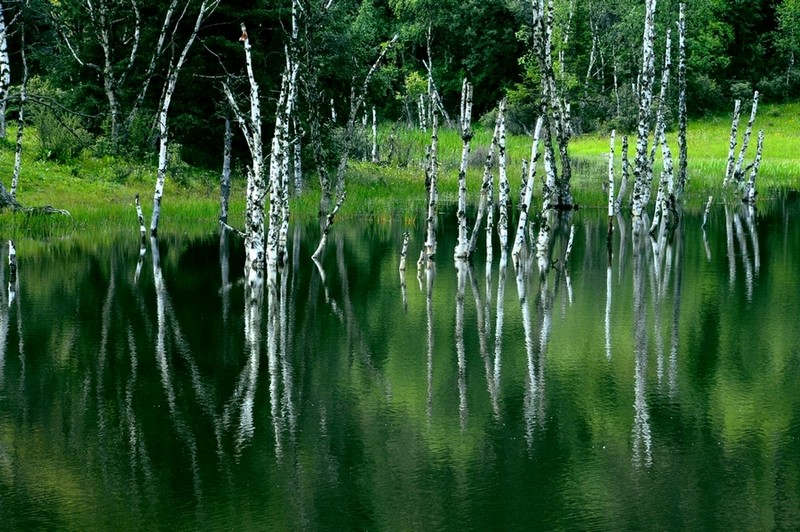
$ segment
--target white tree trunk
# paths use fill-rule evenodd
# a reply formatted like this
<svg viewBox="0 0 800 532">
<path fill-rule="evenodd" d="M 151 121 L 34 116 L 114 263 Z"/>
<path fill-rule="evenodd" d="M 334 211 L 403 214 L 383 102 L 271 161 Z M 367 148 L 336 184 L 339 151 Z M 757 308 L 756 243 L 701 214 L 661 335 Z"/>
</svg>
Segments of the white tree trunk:
<svg viewBox="0 0 800 532">
<path fill-rule="evenodd" d="M 372 109 L 372 150 L 371 159 L 372 163 L 376 164 L 379 162 L 378 155 L 377 127 L 376 110 L 375 106 L 373 104 Z"/>
<path fill-rule="evenodd" d="M 8 306 L 10 307 L 16 295 L 17 275 L 17 266 L 15 245 L 13 240 L 8 240 L 8 256 L 9 272 L 8 295 Z"/>
<path fill-rule="evenodd" d="M 701 225 L 701 229 L 705 230 L 704 229 L 706 225 L 709 212 L 710 212 L 711 204 L 712 204 L 713 196 L 709 194 L 708 199 L 705 208 L 703 216 L 703 220 Z"/>
<path fill-rule="evenodd" d="M 150 227 L 151 236 L 157 236 L 161 206 L 169 160 L 168 155 L 168 115 L 171 102 L 177 83 L 180 71 L 185 62 L 187 56 L 205 18 L 215 10 L 221 0 L 204 0 L 199 8 L 193 29 L 176 61 L 170 63 L 159 108 L 158 120 L 159 134 L 159 158 L 156 183 L 153 201 L 153 208 Z"/>
<path fill-rule="evenodd" d="M 501 103 L 500 110 L 500 124 L 498 146 L 498 178 L 499 198 L 498 205 L 499 209 L 498 226 L 498 232 L 501 249 L 506 249 L 508 241 L 508 222 L 509 200 L 510 188 L 507 175 L 506 150 L 505 113 L 505 100 Z"/>
<path fill-rule="evenodd" d="M 629 174 L 628 147 L 628 139 L 627 135 L 624 135 L 622 140 L 621 159 L 622 171 L 621 180 L 615 203 L 615 213 L 619 213 L 626 191 L 628 182 Z"/>
<path fill-rule="evenodd" d="M 0 3 L 0 138 L 6 138 L 6 111 L 11 81 L 10 58 L 9 58 L 7 38 L 7 29 L 3 5 Z"/>
<path fill-rule="evenodd" d="M 429 169 L 430 183 L 426 224 L 426 230 L 425 253 L 428 260 L 432 260 L 436 252 L 436 240 L 435 229 L 437 213 L 438 195 L 438 186 L 437 182 L 438 176 L 438 112 L 434 105 L 431 105 L 434 109 L 431 117 L 432 123 L 431 148 L 430 165 Z"/>
<path fill-rule="evenodd" d="M 492 178 L 491 171 L 493 164 L 494 152 L 498 142 L 501 115 L 502 111 L 498 109 L 498 114 L 495 125 L 493 136 L 485 162 L 478 209 L 475 222 L 469 243 L 468 253 L 470 256 L 476 251 L 479 229 L 485 214 L 487 198 L 488 188 Z M 504 100 L 499 106 L 504 106 Z"/>
<path fill-rule="evenodd" d="M 743 136 L 742 142 L 739 153 L 732 175 L 733 182 L 741 189 L 744 185 L 744 175 L 747 169 L 743 169 L 743 164 L 746 151 L 749 145 L 749 141 L 756 116 L 759 97 L 758 91 L 755 91 L 753 97 L 751 112 L 746 130 Z"/>
<path fill-rule="evenodd" d="M 648 172 L 645 189 L 645 205 L 649 204 L 649 193 L 652 184 L 655 156 L 663 134 L 666 130 L 666 112 L 667 106 L 666 101 L 667 89 L 669 82 L 669 76 L 671 64 L 671 32 L 668 28 L 666 32 L 664 66 L 662 72 L 661 83 L 659 97 L 659 106 L 656 115 L 656 122 L 655 133 L 650 150 L 650 156 L 648 166 Z"/>
<path fill-rule="evenodd" d="M 658 189 L 654 213 L 649 233 L 653 234 L 659 226 L 669 221 L 669 217 L 672 210 L 671 202 L 674 198 L 674 190 L 673 161 L 666 137 L 666 133 L 662 131 L 660 139 L 662 149 L 663 169 Z"/>
<path fill-rule="evenodd" d="M 225 122 L 223 159 L 223 165 L 220 182 L 220 210 L 219 221 L 223 224 L 227 224 L 229 199 L 231 182 L 231 161 L 232 139 L 233 137 L 230 117 L 226 115 Z"/>
<path fill-rule="evenodd" d="M 639 220 L 643 215 L 645 210 L 649 184 L 647 180 L 649 172 L 648 163 L 648 140 L 650 125 L 649 127 L 652 104 L 652 93 L 654 77 L 654 21 L 656 5 L 656 0 L 646 0 L 645 7 L 645 17 L 643 39 L 643 57 L 639 88 L 639 105 L 637 135 L 637 147 L 634 168 L 634 179 L 632 209 L 632 217 Z"/>
<path fill-rule="evenodd" d="M 460 120 L 460 126 L 462 141 L 462 151 L 458 177 L 458 208 L 457 212 L 458 230 L 458 239 L 454 254 L 455 258 L 466 258 L 469 254 L 468 242 L 467 209 L 467 191 L 466 176 L 473 133 L 471 127 L 471 121 L 473 94 L 473 86 L 464 78 L 462 85 Z"/>
<path fill-rule="evenodd" d="M 265 259 L 264 199 L 268 190 L 264 178 L 264 168 L 261 125 L 260 92 L 255 77 L 252 62 L 252 47 L 243 22 L 241 26 L 242 34 L 240 40 L 243 44 L 250 89 L 250 102 L 249 117 L 245 117 L 228 86 L 223 86 L 230 105 L 241 127 L 251 155 L 251 165 L 249 169 L 246 190 L 245 231 L 245 250 L 246 254 L 245 269 L 248 285 L 253 290 L 263 286 Z M 271 167 L 280 159 L 272 158 Z M 273 139 L 273 148 L 275 143 L 277 139 Z"/>
<path fill-rule="evenodd" d="M 540 133 L 542 127 L 543 119 L 541 115 L 537 120 L 534 132 L 531 151 L 530 162 L 528 168 L 528 174 L 525 185 L 516 234 L 512 251 L 512 258 L 516 267 L 519 267 L 519 258 L 525 239 L 525 233 L 530 209 L 533 198 L 533 189 L 536 164 L 538 160 L 539 156 L 538 146 Z"/>
<path fill-rule="evenodd" d="M 762 129 L 758 135 L 756 156 L 754 161 L 749 179 L 746 185 L 743 200 L 747 204 L 752 205 L 755 203 L 757 194 L 756 187 L 756 180 L 760 165 L 762 156 L 764 133 Z"/>
<path fill-rule="evenodd" d="M 681 3 L 679 7 L 678 34 L 678 52 L 679 56 L 678 65 L 678 140 L 679 153 L 678 174 L 678 185 L 676 191 L 676 198 L 680 201 L 686 186 L 687 180 L 687 161 L 688 157 L 687 136 L 687 114 L 686 91 L 686 40 L 685 17 L 685 4 Z"/>
<path fill-rule="evenodd" d="M 613 219 L 616 212 L 616 206 L 614 190 L 615 186 L 614 179 L 614 169 L 615 139 L 616 131 L 612 130 L 610 138 L 610 143 L 608 167 L 607 186 L 608 199 L 607 204 L 608 227 L 607 230 L 607 240 L 609 247 L 609 254 L 611 249 L 612 236 L 613 232 Z"/>
<path fill-rule="evenodd" d="M 326 219 L 326 223 L 323 229 L 320 241 L 312 257 L 315 262 L 319 262 L 326 245 L 328 236 L 331 228 L 334 222 L 335 215 L 341 207 L 346 197 L 346 191 L 339 199 L 333 210 L 328 215 Z"/>
<path fill-rule="evenodd" d="M 734 170 L 735 148 L 737 143 L 738 125 L 740 117 L 741 101 L 740 99 L 735 100 L 734 111 L 732 120 L 728 154 L 725 173 L 723 182 L 723 186 L 727 186 L 732 181 Z"/>
<path fill-rule="evenodd" d="M 410 236 L 410 233 L 407 229 L 404 233 L 404 237 L 401 251 L 400 258 L 399 271 L 404 272 L 406 268 L 406 261 L 407 255 Z"/>
<path fill-rule="evenodd" d="M 9 193 L 13 201 L 15 201 L 21 167 L 23 138 L 23 134 L 25 126 L 25 107 L 27 100 L 27 93 L 28 71 L 25 46 L 25 29 L 22 22 L 19 29 L 21 42 L 20 49 L 20 55 L 23 68 L 23 76 L 20 88 L 18 116 L 18 125 L 16 142 L 14 166 Z"/>
</svg>

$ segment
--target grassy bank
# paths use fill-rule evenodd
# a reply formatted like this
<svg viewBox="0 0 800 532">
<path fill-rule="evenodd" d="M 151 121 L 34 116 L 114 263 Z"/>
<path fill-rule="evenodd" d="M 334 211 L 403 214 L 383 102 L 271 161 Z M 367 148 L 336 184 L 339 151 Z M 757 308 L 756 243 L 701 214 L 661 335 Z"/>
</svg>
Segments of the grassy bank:
<svg viewBox="0 0 800 532">
<path fill-rule="evenodd" d="M 31 216 L 6 211 L 0 214 L 0 229 L 5 237 L 31 235 L 46 237 L 90 231 L 96 234 L 113 234 L 123 230 L 138 231 L 132 199 L 140 193 L 145 214 L 149 218 L 155 175 L 155 162 L 139 164 L 117 159 L 82 156 L 68 164 L 59 164 L 41 158 L 35 131 L 28 128 L 26 132 L 18 199 L 25 206 L 49 205 L 70 211 L 72 216 Z M 379 221 L 401 217 L 409 221 L 421 215 L 425 205 L 422 161 L 430 136 L 423 131 L 396 129 L 385 126 L 378 132 L 383 161 L 378 165 L 353 159 L 348 172 L 348 197 L 339 218 L 370 217 Z M 218 173 L 193 169 L 176 163 L 168 180 L 162 210 L 162 233 L 201 233 L 215 231 L 218 212 Z M 760 106 L 756 129 L 763 128 L 766 134 L 759 188 L 763 199 L 771 190 L 800 189 L 800 104 Z M 688 135 L 690 184 L 687 193 L 687 202 L 700 205 L 708 193 L 719 194 L 727 156 L 730 126 L 729 115 L 689 123 Z M 602 184 L 606 178 L 609 135 L 592 134 L 573 139 L 570 150 L 573 161 L 573 190 L 576 201 L 583 206 L 601 206 L 605 202 Z M 443 204 L 456 202 L 457 174 L 461 151 L 461 139 L 455 131 L 442 130 L 439 137 L 440 199 Z M 475 204 L 491 134 L 487 128 L 478 128 L 473 141 L 468 176 L 470 203 Z M 514 199 L 519 187 L 522 159 L 530 157 L 530 138 L 510 135 L 507 142 L 509 176 Z M 303 195 L 292 200 L 293 216 L 312 220 L 317 214 L 319 191 L 315 178 L 310 178 Z M 244 203 L 244 181 L 242 176 L 234 176 L 231 211 L 231 224 L 242 226 Z M 7 187 L 13 170 L 14 146 L 11 140 L 0 141 L 0 173 Z M 745 160 L 750 161 L 754 157 L 756 130 Z M 677 158 L 677 140 L 674 132 L 669 135 L 673 153 Z M 617 146 L 617 167 L 622 140 L 618 135 Z M 635 147 L 632 139 L 628 158 L 633 158 Z M 746 124 L 744 115 L 740 127 L 740 135 Z M 12 128 L 7 139 L 15 139 L 15 133 Z M 655 165 L 660 166 L 660 153 Z"/>
</svg>

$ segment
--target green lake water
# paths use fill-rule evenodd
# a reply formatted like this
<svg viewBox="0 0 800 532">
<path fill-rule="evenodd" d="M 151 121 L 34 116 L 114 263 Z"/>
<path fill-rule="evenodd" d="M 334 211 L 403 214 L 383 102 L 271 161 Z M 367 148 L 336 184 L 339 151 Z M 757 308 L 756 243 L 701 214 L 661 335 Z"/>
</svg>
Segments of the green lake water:
<svg viewBox="0 0 800 532">
<path fill-rule="evenodd" d="M 32 247 L 18 241 L 18 279 L 8 292 L 7 248 L 3 249 L 0 307 L 0 530 L 735 530 L 800 530 L 800 198 L 789 194 L 765 201 L 752 214 L 740 205 L 714 205 L 703 232 L 701 212 L 688 213 L 677 231 L 659 247 L 648 237 L 633 237 L 628 217 L 616 222 L 609 261 L 606 215 L 600 210 L 578 210 L 556 224 L 551 273 L 541 279 L 534 259 L 517 269 L 509 257 L 504 267 L 498 242 L 488 263 L 483 243 L 472 264 L 454 264 L 455 215 L 440 216 L 435 268 L 416 270 L 424 228 L 414 226 L 403 285 L 398 271 L 404 226 L 344 220 L 333 229 L 320 272 L 309 259 L 318 242 L 318 226 L 291 228 L 288 263 L 256 312 L 245 309 L 242 242 L 236 236 L 189 239 L 164 234 L 141 258 L 135 232 L 102 244 L 66 239 Z M 574 225 L 574 247 L 564 268 L 564 242 Z"/>
</svg>

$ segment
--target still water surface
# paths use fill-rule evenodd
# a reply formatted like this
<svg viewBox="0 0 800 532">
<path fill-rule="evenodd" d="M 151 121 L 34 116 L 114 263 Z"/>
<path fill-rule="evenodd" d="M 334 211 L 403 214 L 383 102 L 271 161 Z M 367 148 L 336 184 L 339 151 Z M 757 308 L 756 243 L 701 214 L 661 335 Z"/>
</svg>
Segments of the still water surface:
<svg viewBox="0 0 800 532">
<path fill-rule="evenodd" d="M 509 259 L 504 267 L 497 244 L 490 263 L 483 249 L 471 266 L 454 264 L 455 216 L 441 217 L 435 270 L 417 272 L 416 263 L 423 228 L 414 227 L 404 287 L 398 270 L 403 224 L 343 223 L 332 232 L 321 275 L 308 258 L 317 244 L 318 227 L 296 228 L 290 239 L 290 259 L 274 290 L 266 292 L 261 312 L 245 312 L 242 243 L 232 236 L 195 239 L 162 236 L 139 265 L 139 247 L 133 234 L 99 246 L 66 241 L 19 249 L 19 278 L 11 295 L 5 270 L 0 315 L 0 529 L 340 530 L 635 529 L 800 529 L 800 330 L 798 197 L 789 196 L 764 204 L 753 216 L 738 206 L 715 205 L 703 234 L 700 215 L 689 213 L 675 236 L 656 253 L 650 238 L 634 239 L 627 219 L 616 225 L 610 263 L 606 243 L 606 219 L 601 211 L 580 210 L 558 225 L 553 258 L 561 259 L 543 280 L 535 270 L 521 276 Z M 565 235 L 574 223 L 575 244 L 565 269 L 562 264 Z"/>
</svg>

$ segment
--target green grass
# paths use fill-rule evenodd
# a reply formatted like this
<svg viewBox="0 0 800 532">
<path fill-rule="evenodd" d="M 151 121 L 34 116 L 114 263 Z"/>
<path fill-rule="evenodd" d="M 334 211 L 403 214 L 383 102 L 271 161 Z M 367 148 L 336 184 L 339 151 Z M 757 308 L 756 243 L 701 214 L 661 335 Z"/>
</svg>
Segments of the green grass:
<svg viewBox="0 0 800 532">
<path fill-rule="evenodd" d="M 70 211 L 72 216 L 16 214 L 7 210 L 0 214 L 0 230 L 5 238 L 23 236 L 42 238 L 89 232 L 94 236 L 138 231 L 132 198 L 139 192 L 148 223 L 151 209 L 156 167 L 155 161 L 136 163 L 120 159 L 83 155 L 68 165 L 38 159 L 38 141 L 34 130 L 27 128 L 18 197 L 23 206 L 49 205 Z M 338 216 L 342 219 L 356 217 L 384 221 L 403 217 L 409 224 L 425 213 L 423 158 L 431 136 L 426 132 L 398 128 L 394 133 L 394 147 L 389 158 L 391 128 L 387 125 L 378 131 L 383 161 L 379 165 L 351 159 L 347 179 L 348 198 Z M 746 160 L 754 158 L 757 130 L 763 128 L 766 136 L 758 189 L 762 198 L 777 190 L 800 189 L 800 103 L 779 105 L 761 105 Z M 218 212 L 218 172 L 199 171 L 180 164 L 167 181 L 163 203 L 160 233 L 195 234 L 215 231 Z M 719 195 L 727 156 L 730 131 L 729 114 L 688 123 L 689 179 L 686 202 L 701 204 L 709 193 Z M 605 202 L 602 186 L 607 177 L 608 134 L 591 134 L 572 139 L 570 146 L 573 168 L 572 186 L 576 202 L 584 206 L 602 206 Z M 462 140 L 456 131 L 439 131 L 440 203 L 455 204 Z M 467 179 L 470 205 L 475 205 L 492 131 L 478 127 L 473 140 Z M 530 137 L 510 135 L 507 140 L 508 169 L 513 201 L 518 197 L 522 160 L 530 158 Z M 294 218 L 313 219 L 318 212 L 319 186 L 315 177 L 309 177 L 304 194 L 291 200 Z M 6 185 L 13 170 L 15 130 L 10 128 L 7 140 L 0 140 L 0 172 Z M 244 197 L 244 177 L 234 175 L 230 222 L 235 226 L 243 225 Z M 669 142 L 677 160 L 677 133 L 671 132 Z M 616 136 L 617 169 L 620 165 L 621 134 Z M 749 109 L 745 109 L 741 120 L 739 139 L 745 127 Z M 629 158 L 634 159 L 635 139 L 630 137 Z M 537 171 L 536 193 L 540 193 L 541 163 Z M 655 165 L 660 167 L 660 152 Z"/>
</svg>

